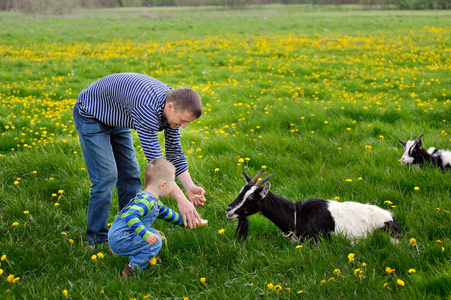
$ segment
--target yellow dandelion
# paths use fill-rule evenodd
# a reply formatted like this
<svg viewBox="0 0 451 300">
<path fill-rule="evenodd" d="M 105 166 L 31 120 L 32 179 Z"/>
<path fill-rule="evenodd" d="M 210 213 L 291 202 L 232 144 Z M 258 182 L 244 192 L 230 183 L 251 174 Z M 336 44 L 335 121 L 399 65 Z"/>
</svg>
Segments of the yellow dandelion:
<svg viewBox="0 0 451 300">
<path fill-rule="evenodd" d="M 386 288 L 388 285 L 388 283 L 384 283 L 383 288 Z"/>
<path fill-rule="evenodd" d="M 0 277 L 2 275 L 4 271 L 2 270 L 4 269 L 0 269 Z"/>
<path fill-rule="evenodd" d="M 341 273 L 340 269 L 336 269 L 333 271 L 335 275 L 339 275 Z"/>
<path fill-rule="evenodd" d="M 2 261 L 4 261 L 6 259 L 6 255 L 2 255 L 0 259 Z"/>
<path fill-rule="evenodd" d="M 358 180 L 360 181 L 363 180 L 362 177 L 358 177 L 357 181 Z"/>
<path fill-rule="evenodd" d="M 267 288 L 271 290 L 272 290 L 274 286 L 272 285 L 274 284 L 271 283 L 267 284 Z"/>
<path fill-rule="evenodd" d="M 320 285 L 324 284 L 326 281 L 324 279 L 320 281 Z"/>
<path fill-rule="evenodd" d="M 104 258 L 104 254 L 100 252 L 98 254 L 97 252 L 97 257 L 104 259 L 102 258 Z"/>
<path fill-rule="evenodd" d="M 416 246 L 416 239 L 415 238 L 411 238 L 410 237 L 409 242 L 411 245 L 412 246 Z"/>
<path fill-rule="evenodd" d="M 66 236 L 67 236 L 67 233 L 65 232 L 61 232 L 61 235 Z"/>
<path fill-rule="evenodd" d="M 403 280 L 399 279 L 397 279 L 397 284 L 400 286 L 405 286 L 405 284 Z"/>
<path fill-rule="evenodd" d="M 390 274 L 396 271 L 394 270 L 396 269 L 389 268 L 391 267 L 386 267 L 385 271 L 389 274 Z"/>
<path fill-rule="evenodd" d="M 62 294 L 65 296 L 69 295 L 68 294 L 68 291 L 67 290 L 63 290 Z"/>
<path fill-rule="evenodd" d="M 275 287 L 274 285 L 274 289 L 277 293 L 278 292 L 283 289 L 282 288 L 280 285 L 276 285 Z"/>
<path fill-rule="evenodd" d="M 20 224 L 17 222 L 13 222 L 12 225 L 12 227 L 18 226 Z"/>
<path fill-rule="evenodd" d="M 354 270 L 354 275 L 356 275 L 360 273 L 361 273 L 361 269 L 358 268 Z"/>
<path fill-rule="evenodd" d="M 11 274 L 7 276 L 7 281 L 11 283 L 12 282 L 14 281 L 14 276 L 15 275 Z"/>
<path fill-rule="evenodd" d="M 414 186 L 414 190 L 417 191 L 420 189 L 420 188 L 416 186 L 415 188 Z"/>
<path fill-rule="evenodd" d="M 92 257 L 92 260 L 96 260 L 97 259 L 97 255 L 92 255 L 91 259 Z"/>
<path fill-rule="evenodd" d="M 157 262 L 158 258 L 156 257 L 154 257 L 149 261 L 150 265 L 155 265 Z"/>
<path fill-rule="evenodd" d="M 414 269 L 409 269 L 408 272 L 410 274 L 414 273 L 417 271 Z"/>
<path fill-rule="evenodd" d="M 62 190 L 59 190 L 58 193 L 61 194 L 65 191 Z"/>
<path fill-rule="evenodd" d="M 214 171 L 216 174 L 220 169 L 219 168 L 215 168 Z"/>
<path fill-rule="evenodd" d="M 238 162 L 241 163 L 245 162 L 244 161 L 244 159 L 243 158 L 239 158 Z"/>
<path fill-rule="evenodd" d="M 387 200 L 383 202 L 385 203 L 383 204 L 391 205 L 394 203 L 388 200 Z"/>
<path fill-rule="evenodd" d="M 298 294 L 302 294 L 303 292 L 303 290 L 299 290 L 297 293 Z"/>
<path fill-rule="evenodd" d="M 72 244 L 74 244 L 74 240 L 73 239 L 69 239 L 69 242 Z"/>
<path fill-rule="evenodd" d="M 52 193 L 52 197 L 56 197 L 58 195 L 56 193 Z"/>
<path fill-rule="evenodd" d="M 348 182 L 352 182 L 352 179 L 347 179 L 344 181 Z"/>
<path fill-rule="evenodd" d="M 362 267 L 366 267 L 368 265 L 364 262 L 360 265 L 362 265 Z"/>
<path fill-rule="evenodd" d="M 14 181 L 14 185 L 18 185 L 19 183 L 19 181 Z"/>
<path fill-rule="evenodd" d="M 354 263 L 355 259 L 355 254 L 353 253 L 349 253 L 348 256 L 349 263 Z"/>
<path fill-rule="evenodd" d="M 298 245 L 297 244 L 296 249 L 299 249 L 303 247 L 302 245 Z"/>
<path fill-rule="evenodd" d="M 220 234 L 223 234 L 225 230 L 226 229 L 222 229 L 218 230 L 219 235 Z"/>
<path fill-rule="evenodd" d="M 336 196 L 332 199 L 335 200 L 340 200 L 340 197 Z"/>
<path fill-rule="evenodd" d="M 205 283 L 206 279 L 205 277 L 201 277 L 200 280 L 201 283 Z"/>
<path fill-rule="evenodd" d="M 29 214 L 29 211 L 25 211 L 22 213 L 26 214 Z"/>
<path fill-rule="evenodd" d="M 266 165 L 262 165 L 261 167 L 262 169 L 266 169 L 268 167 Z"/>
<path fill-rule="evenodd" d="M 59 206 L 60 205 L 57 201 L 54 205 L 55 206 Z"/>
</svg>

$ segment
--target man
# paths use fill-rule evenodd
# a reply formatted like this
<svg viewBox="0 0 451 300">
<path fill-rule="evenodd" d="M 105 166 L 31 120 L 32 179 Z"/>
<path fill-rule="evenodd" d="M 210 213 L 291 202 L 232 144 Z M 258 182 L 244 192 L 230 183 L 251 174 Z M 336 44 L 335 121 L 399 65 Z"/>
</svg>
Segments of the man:
<svg viewBox="0 0 451 300">
<path fill-rule="evenodd" d="M 202 106 L 200 94 L 189 88 L 173 89 L 159 81 L 144 74 L 122 73 L 107 76 L 89 85 L 80 93 L 74 108 L 74 123 L 77 129 L 90 179 L 92 183 L 88 210 L 87 231 L 88 243 L 93 246 L 107 242 L 108 232 L 107 223 L 110 204 L 114 187 L 116 184 L 120 211 L 141 189 L 140 169 L 137 162 L 130 129 L 136 129 L 145 155 L 149 163 L 152 159 L 164 157 L 158 139 L 158 131 L 164 131 L 166 159 L 176 167 L 176 175 L 186 192 L 188 200 L 175 182 L 170 195 L 176 200 L 185 225 L 191 228 L 196 227 L 196 219 L 202 220 L 193 205 L 200 206 L 206 201 L 204 189 L 194 184 L 188 171 L 188 165 L 180 143 L 180 127 L 184 128 L 202 115 Z"/>
</svg>

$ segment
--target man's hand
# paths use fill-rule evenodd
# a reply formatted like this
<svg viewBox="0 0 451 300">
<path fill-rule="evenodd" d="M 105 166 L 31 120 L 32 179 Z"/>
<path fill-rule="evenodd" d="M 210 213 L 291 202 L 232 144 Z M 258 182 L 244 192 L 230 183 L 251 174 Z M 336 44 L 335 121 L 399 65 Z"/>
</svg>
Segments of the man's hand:
<svg viewBox="0 0 451 300">
<path fill-rule="evenodd" d="M 195 228 L 196 226 L 196 217 L 199 221 L 201 219 L 195 208 L 193 204 L 185 198 L 187 200 L 183 201 L 179 201 L 178 204 L 179 211 L 182 217 L 185 226 L 187 226 L 191 228 Z"/>
<path fill-rule="evenodd" d="M 204 195 L 205 194 L 205 190 L 201 187 L 199 187 L 194 185 L 187 190 L 186 191 L 188 198 L 196 207 L 203 206 L 206 201 L 206 199 Z"/>
</svg>

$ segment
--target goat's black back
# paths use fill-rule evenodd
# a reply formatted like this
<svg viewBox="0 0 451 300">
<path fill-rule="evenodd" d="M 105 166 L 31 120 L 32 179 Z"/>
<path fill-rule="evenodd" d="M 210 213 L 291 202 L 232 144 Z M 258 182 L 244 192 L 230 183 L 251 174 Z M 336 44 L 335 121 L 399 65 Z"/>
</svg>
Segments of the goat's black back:
<svg viewBox="0 0 451 300">
<path fill-rule="evenodd" d="M 296 208 L 297 212 L 296 219 L 296 235 L 303 240 L 305 240 L 313 237 L 316 241 L 318 236 L 320 236 L 327 238 L 335 231 L 335 222 L 328 208 L 328 201 L 320 199 L 315 199 L 311 198 L 304 202 L 296 202 Z"/>
</svg>

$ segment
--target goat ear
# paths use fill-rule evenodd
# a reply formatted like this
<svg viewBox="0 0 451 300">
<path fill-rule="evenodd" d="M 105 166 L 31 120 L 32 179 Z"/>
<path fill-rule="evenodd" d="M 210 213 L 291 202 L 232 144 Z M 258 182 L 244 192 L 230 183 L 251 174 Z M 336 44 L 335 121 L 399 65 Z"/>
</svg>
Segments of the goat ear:
<svg viewBox="0 0 451 300">
<path fill-rule="evenodd" d="M 269 183 L 271 182 L 267 182 L 263 187 L 263 188 L 260 194 L 263 200 L 264 196 L 265 198 L 270 189 L 271 184 Z"/>
<path fill-rule="evenodd" d="M 243 171 L 243 175 L 246 181 L 249 182 L 251 181 L 251 179 L 247 173 Z"/>
<path fill-rule="evenodd" d="M 404 147 L 406 146 L 406 143 L 400 140 L 397 141 Z"/>
</svg>

